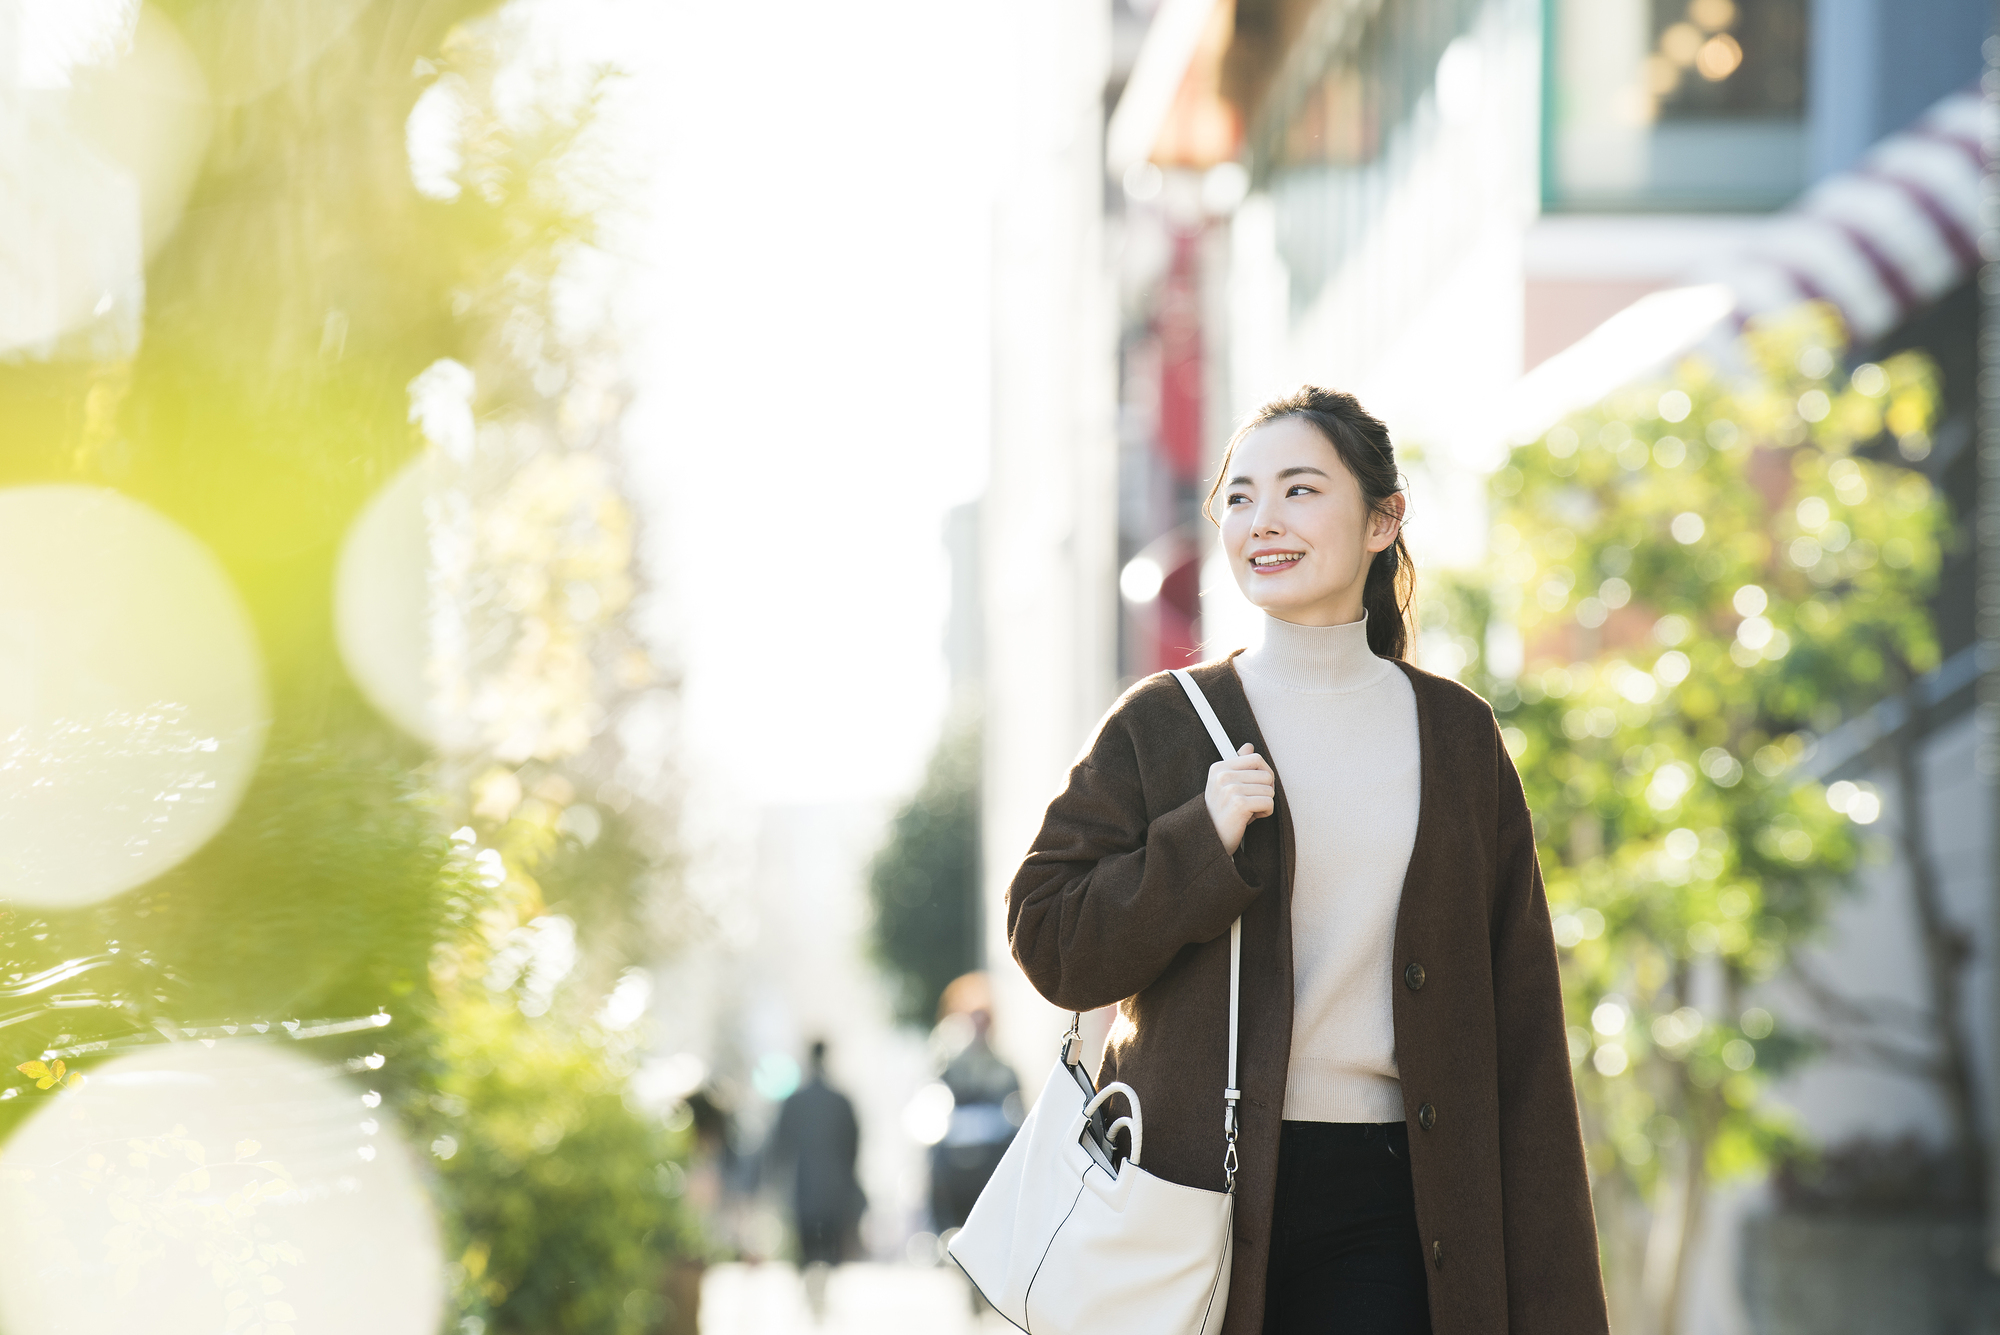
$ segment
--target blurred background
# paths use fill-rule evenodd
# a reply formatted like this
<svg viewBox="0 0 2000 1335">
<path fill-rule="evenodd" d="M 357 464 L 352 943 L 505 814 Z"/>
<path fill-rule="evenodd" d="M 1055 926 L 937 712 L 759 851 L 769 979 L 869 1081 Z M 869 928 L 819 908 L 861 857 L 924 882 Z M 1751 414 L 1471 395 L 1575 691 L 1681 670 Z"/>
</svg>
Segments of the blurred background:
<svg viewBox="0 0 2000 1335">
<path fill-rule="evenodd" d="M 1066 1026 L 1007 958 L 1002 891 L 1072 757 L 1123 687 L 1256 634 L 1197 507 L 1234 421 L 1304 380 L 1349 389 L 1392 427 L 1411 486 L 1423 665 L 1491 699 L 1537 815 L 1616 1331 L 1623 1335 L 2000 1330 L 1994 1075 L 2000 1066 L 2000 368 L 1986 374 L 1999 52 L 1992 6 L 1967 0 L 795 0 L 757 7 L 628 0 L 0 0 L 0 1328 L 3 1332 L 722 1335 L 999 1329 L 940 1251 L 1023 1115 Z"/>
</svg>

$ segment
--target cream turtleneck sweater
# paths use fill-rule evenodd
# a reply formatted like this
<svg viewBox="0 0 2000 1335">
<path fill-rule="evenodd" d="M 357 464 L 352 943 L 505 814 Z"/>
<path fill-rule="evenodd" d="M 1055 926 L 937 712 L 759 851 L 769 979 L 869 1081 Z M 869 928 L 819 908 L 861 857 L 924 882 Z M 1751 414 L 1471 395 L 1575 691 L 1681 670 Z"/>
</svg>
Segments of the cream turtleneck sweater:
<svg viewBox="0 0 2000 1335">
<path fill-rule="evenodd" d="M 1297 848 L 1293 888 L 1294 1018 L 1284 1120 L 1377 1123 L 1404 1120 L 1393 1028 L 1394 936 L 1402 888 L 1415 839 L 1419 806 L 1420 751 L 1414 691 L 1404 672 L 1368 649 L 1365 620 L 1333 627 L 1307 627 L 1265 616 L 1265 642 L 1233 660 L 1287 798 Z"/>
</svg>

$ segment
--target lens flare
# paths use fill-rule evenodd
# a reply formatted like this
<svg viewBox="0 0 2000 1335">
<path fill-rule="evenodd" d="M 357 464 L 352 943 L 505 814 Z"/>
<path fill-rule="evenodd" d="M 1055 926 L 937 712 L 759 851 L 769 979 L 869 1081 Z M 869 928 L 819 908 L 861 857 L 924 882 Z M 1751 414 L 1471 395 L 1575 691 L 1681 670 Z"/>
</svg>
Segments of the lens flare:
<svg viewBox="0 0 2000 1335">
<path fill-rule="evenodd" d="M 79 70 L 71 100 L 71 118 L 108 159 L 130 174 L 139 192 L 144 251 L 149 255 L 176 229 L 209 140 L 213 117 L 209 91 L 198 60 L 170 22 L 149 5 L 140 10 L 129 46 L 111 63 Z"/>
<path fill-rule="evenodd" d="M 95 902 L 152 879 L 196 851 L 229 819 L 259 759 L 267 714 L 260 658 L 248 619 L 226 574 L 196 539 L 156 512 L 108 489 L 52 484 L 0 492 L 0 669 L 0 898 L 35 907 L 72 907 Z"/>
<path fill-rule="evenodd" d="M 379 1114 L 364 1103 L 367 1091 L 336 1072 L 260 1042 L 223 1041 L 210 1048 L 191 1043 L 154 1046 L 102 1065 L 78 1088 L 33 1095 L 44 1104 L 0 1151 L 0 1325 L 9 1330 L 104 1335 L 143 1330 L 155 1335 L 286 1329 L 369 1332 L 373 1335 L 434 1335 L 441 1317 L 443 1267 L 435 1223 L 407 1150 Z"/>
<path fill-rule="evenodd" d="M 359 688 L 386 717 L 418 739 L 436 742 L 435 716 L 429 700 L 429 646 L 428 539 L 424 504 L 433 477 L 428 456 L 420 456 L 385 483 L 360 511 L 345 537 L 336 570 L 335 629 L 342 660 Z"/>
<path fill-rule="evenodd" d="M 130 30 L 90 44 L 61 69 L 62 93 L 26 124 L 12 124 L 11 70 L 0 60 L 0 126 L 13 131 L 0 137 L 0 308 L 0 351 L 33 357 L 68 356 L 114 359 L 132 355 L 138 344 L 144 302 L 144 261 L 176 227 L 210 132 L 210 106 L 200 67 L 169 22 L 148 8 L 140 12 Z M 28 51 L 23 66 L 58 61 L 64 53 Z"/>
</svg>

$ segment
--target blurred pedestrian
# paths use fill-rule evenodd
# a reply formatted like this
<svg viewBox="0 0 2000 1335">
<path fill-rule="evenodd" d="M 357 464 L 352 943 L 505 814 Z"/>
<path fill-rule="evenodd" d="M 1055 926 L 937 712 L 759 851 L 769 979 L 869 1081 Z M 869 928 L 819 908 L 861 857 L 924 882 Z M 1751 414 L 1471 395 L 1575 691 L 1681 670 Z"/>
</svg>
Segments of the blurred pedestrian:
<svg viewBox="0 0 2000 1335">
<path fill-rule="evenodd" d="M 992 1011 L 990 984 L 982 971 L 956 978 L 943 992 L 933 1042 L 944 1060 L 939 1080 L 952 1094 L 952 1112 L 943 1138 L 930 1149 L 931 1209 L 935 1228 L 943 1241 L 963 1226 L 977 1198 L 1004 1155 L 1025 1115 L 1017 1074 L 997 1054 L 991 1045 Z M 976 1314 L 986 1306 L 975 1285 L 969 1286 L 971 1309 Z"/>
<path fill-rule="evenodd" d="M 1524 790 L 1488 705 L 1459 684 L 1408 665 L 1413 568 L 1401 533 L 1406 503 L 1387 429 L 1350 395 L 1309 386 L 1259 409 L 1229 443 L 1206 507 L 1241 591 L 1265 613 L 1262 645 L 1192 669 L 1191 677 L 1238 751 L 1222 762 L 1185 685 L 1163 672 L 1125 693 L 1072 770 L 1007 895 L 1011 948 L 1037 989 L 1066 1010 L 1122 1004 L 1097 1077 L 1139 1091 L 1147 1170 L 1192 1187 L 1234 1190 L 1234 1264 L 1222 1335 L 1298 1335 L 1335 1329 L 1369 1335 L 1603 1334 L 1608 1323 L 1552 933 Z M 1231 924 L 1242 920 L 1240 1094 L 1226 1078 Z"/>
<path fill-rule="evenodd" d="M 931 1213 L 940 1236 L 962 1226 L 973 1205 L 1006 1150 L 1023 1116 L 1018 1076 L 993 1050 L 990 988 L 983 972 L 963 975 L 946 987 L 940 1002 L 940 1019 L 932 1039 L 943 1060 L 939 1078 L 954 1098 L 951 1116 L 944 1136 L 931 1150 Z"/>
<path fill-rule="evenodd" d="M 784 1101 L 766 1149 L 766 1165 L 791 1174 L 791 1200 L 802 1276 L 809 1306 L 816 1321 L 825 1318 L 826 1288 L 831 1269 L 841 1263 L 854 1247 L 866 1202 L 856 1174 L 859 1139 L 858 1121 L 851 1101 L 828 1083 L 826 1073 L 827 1043 L 822 1039 L 812 1043 L 806 1082 Z"/>
</svg>

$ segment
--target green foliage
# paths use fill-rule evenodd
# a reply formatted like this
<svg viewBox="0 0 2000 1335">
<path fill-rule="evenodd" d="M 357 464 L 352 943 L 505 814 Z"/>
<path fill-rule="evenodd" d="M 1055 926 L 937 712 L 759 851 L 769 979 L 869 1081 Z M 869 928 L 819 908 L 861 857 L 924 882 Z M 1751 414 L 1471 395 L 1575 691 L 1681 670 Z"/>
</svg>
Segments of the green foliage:
<svg viewBox="0 0 2000 1335">
<path fill-rule="evenodd" d="M 34 1009 L 33 996 L 9 1031 L 10 1050 L 23 1056 L 177 1027 L 354 1017 L 385 1011 L 396 1018 L 390 1029 L 319 1042 L 314 1055 L 333 1060 L 377 1049 L 394 1058 L 421 1053 L 433 1001 L 430 972 L 434 950 L 465 938 L 491 896 L 465 855 L 446 838 L 421 777 L 400 764 L 324 745 L 268 754 L 233 820 L 192 858 L 146 885 L 95 907 L 70 912 L 0 913 L 0 958 L 24 973 L 86 959 L 103 963 L 58 990 L 71 994 L 68 1007 Z M 33 1109 L 17 1102 L 0 1104 L 0 1131 Z M 390 1081 L 416 1077 L 418 1069 L 399 1059 L 384 1075 Z"/>
<path fill-rule="evenodd" d="M 440 1164 L 439 1200 L 465 1271 L 457 1296 L 496 1331 L 621 1333 L 662 1329 L 662 1273 L 692 1246 L 677 1192 L 680 1137 L 622 1101 L 631 1055 L 580 1019 L 587 995 L 536 1023 L 477 982 L 488 944 L 551 904 L 579 917 L 587 941 L 617 939 L 579 974 L 613 975 L 645 946 L 633 924 L 661 856 L 628 821 L 576 803 L 557 762 L 574 761 L 603 717 L 594 641 L 548 619 L 513 639 L 480 631 L 480 647 L 545 646 L 488 694 L 525 716 L 557 695 L 572 743 L 533 747 L 512 801 L 476 817 L 467 811 L 458 773 L 380 717 L 347 677 L 334 641 L 333 588 L 338 546 L 363 503 L 425 444 L 410 418 L 410 381 L 444 357 L 475 369 L 481 434 L 474 460 L 521 483 L 495 510 L 515 550 L 486 535 L 466 546 L 473 576 L 501 569 L 507 599 L 559 604 L 588 581 L 602 622 L 629 604 L 631 527 L 603 461 L 586 458 L 615 394 L 576 375 L 553 316 L 555 276 L 591 237 L 597 209 L 579 144 L 596 108 L 594 90 L 549 97 L 531 77 L 507 87 L 508 36 L 491 0 L 272 6 L 252 0 L 168 0 L 145 7 L 172 22 L 214 94 L 210 130 L 185 208 L 146 263 L 143 337 L 130 359 L 111 361 L 89 340 L 66 340 L 49 359 L 0 358 L 0 486 L 59 480 L 113 488 L 164 513 L 214 552 L 246 604 L 260 647 L 273 710 L 263 763 L 230 824 L 197 854 L 159 879 L 88 911 L 0 914 L 0 1011 L 14 1068 L 58 1046 L 152 1040 L 186 1025 L 229 1024 L 274 1036 L 284 1021 L 392 1014 L 389 1026 L 312 1040 L 303 1052 L 328 1062 L 379 1052 L 387 1060 L 370 1080 L 403 1115 L 418 1151 L 449 1134 L 460 1148 Z M 452 189 L 418 191 L 405 136 L 412 108 L 432 89 L 450 98 L 461 133 Z M 0 1136 L 44 1103 L 24 1072 L 19 1096 L 0 1102 Z M 624 690 L 654 687 L 650 666 L 627 654 L 615 674 Z M 445 833 L 476 821 L 503 866 Z M 78 70 L 75 98 L 88 104 L 96 81 L 121 77 Z"/>
<path fill-rule="evenodd" d="M 473 985 L 447 1007 L 438 1044 L 439 1073 L 433 1090 L 413 1094 L 402 1111 L 438 1157 L 451 1234 L 447 1246 L 459 1312 L 479 1317 L 493 1335 L 639 1335 L 691 1329 L 670 1309 L 669 1274 L 676 1259 L 697 1253 L 699 1244 L 683 1199 L 687 1118 L 665 1125 L 626 1103 L 631 1058 L 615 1036 L 527 1019 L 506 997 Z"/>
<path fill-rule="evenodd" d="M 1829 898 L 1868 849 L 1860 830 L 1881 808 L 1865 787 L 1830 792 L 1798 771 L 1814 737 L 1937 662 L 1926 606 L 1946 534 L 1945 511 L 1924 478 L 1878 459 L 1884 439 L 1926 429 L 1934 396 L 1933 375 L 1911 354 L 1846 379 L 1838 370 L 1839 329 L 1820 315 L 1751 334 L 1758 375 L 1737 381 L 1690 362 L 1669 382 L 1623 392 L 1519 448 L 1494 480 L 1493 580 L 1448 588 L 1438 609 L 1467 658 L 1517 637 L 1526 665 L 1517 680 L 1495 677 L 1482 662 L 1467 678 L 1494 701 L 1533 810 L 1559 947 L 1593 1169 L 1650 1197 L 1667 1161 L 1719 1178 L 1760 1170 L 1793 1132 L 1757 1100 L 1766 1080 L 1805 1053 L 1805 1044 L 1742 999 L 1744 986 L 1769 976 L 1821 925 Z"/>
<path fill-rule="evenodd" d="M 961 974 L 979 968 L 980 786 L 980 735 L 977 723 L 961 723 L 949 729 L 931 758 L 920 790 L 893 818 L 888 839 L 869 869 L 869 892 L 873 916 L 870 948 L 896 989 L 896 1014 L 903 1023 L 929 1027 L 946 984 Z"/>
</svg>

